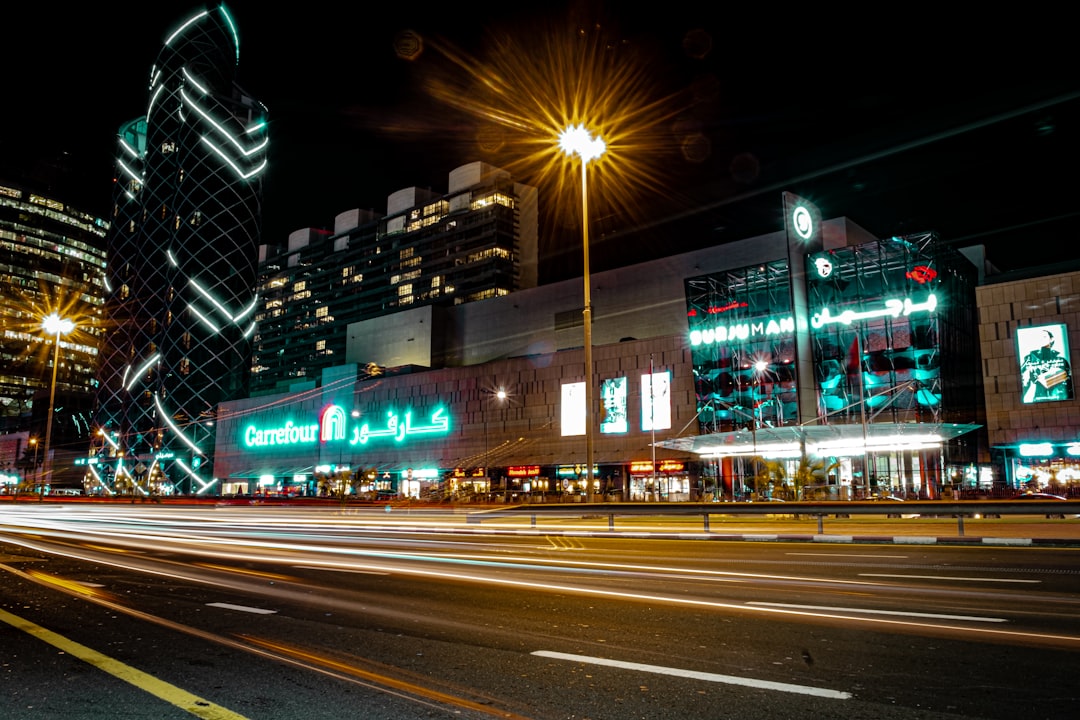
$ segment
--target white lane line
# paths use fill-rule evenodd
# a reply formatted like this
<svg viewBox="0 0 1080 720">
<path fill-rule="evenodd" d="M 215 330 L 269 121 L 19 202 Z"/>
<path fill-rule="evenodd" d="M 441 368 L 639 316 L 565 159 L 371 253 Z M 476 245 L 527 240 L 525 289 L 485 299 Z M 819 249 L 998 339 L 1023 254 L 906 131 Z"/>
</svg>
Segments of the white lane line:
<svg viewBox="0 0 1080 720">
<path fill-rule="evenodd" d="M 695 671 L 685 669 L 636 663 L 586 656 L 547 651 L 533 651 L 531 655 L 567 661 L 606 666 L 685 678 L 785 692 L 835 699 L 851 699 L 850 693 L 814 687 Z"/>
<path fill-rule="evenodd" d="M 224 603 L 207 603 L 207 606 L 234 610 L 256 614 L 276 614 L 276 610 L 271 610 L 246 606 Z"/>
<path fill-rule="evenodd" d="M 852 608 L 776 603 L 761 601 L 751 601 L 746 604 L 750 605 L 812 610 L 828 612 L 837 612 L 914 617 L 930 619 L 942 619 L 981 622 L 1009 622 L 1005 619 L 973 616 L 899 611 L 877 610 L 870 609 Z"/>
<path fill-rule="evenodd" d="M 1018 583 L 1031 584 L 1038 584 L 1043 581 L 1037 580 L 998 578 L 985 578 L 963 577 L 941 576 L 919 575 L 862 573 L 858 576 L 869 577 L 898 578 L 907 579 L 922 579 L 956 581 L 985 582 Z"/>
</svg>

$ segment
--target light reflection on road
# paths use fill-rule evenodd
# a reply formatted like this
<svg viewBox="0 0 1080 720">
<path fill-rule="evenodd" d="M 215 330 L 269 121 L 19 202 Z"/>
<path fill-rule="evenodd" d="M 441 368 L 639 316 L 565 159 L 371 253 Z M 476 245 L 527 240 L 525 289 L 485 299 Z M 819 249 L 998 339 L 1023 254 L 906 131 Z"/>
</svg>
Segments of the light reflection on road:
<svg viewBox="0 0 1080 720">
<path fill-rule="evenodd" d="M 130 570 L 237 590 L 280 593 L 289 587 L 311 590 L 311 582 L 296 575 L 240 567 L 245 563 L 373 574 L 394 574 L 589 595 L 615 599 L 750 613 L 822 618 L 872 625 L 937 628 L 941 630 L 1026 636 L 1080 644 L 1080 637 L 984 627 L 986 622 L 1005 622 L 998 618 L 905 612 L 882 613 L 860 608 L 772 604 L 758 601 L 727 602 L 717 598 L 711 589 L 718 583 L 777 583 L 828 588 L 889 588 L 900 575 L 843 579 L 630 563 L 551 556 L 548 550 L 566 550 L 565 543 L 543 546 L 499 543 L 499 533 L 507 530 L 489 526 L 466 537 L 436 534 L 441 531 L 462 529 L 464 517 L 439 511 L 390 516 L 380 510 L 347 512 L 288 508 L 180 508 L 69 505 L 14 506 L 0 510 L 0 533 L 13 543 L 45 553 L 55 553 Z M 649 591 L 611 588 L 616 578 Z M 656 592 L 675 580 L 682 583 L 678 592 Z M 252 580 L 276 582 L 272 590 L 262 581 L 254 587 Z M 190 563 L 169 555 L 200 558 Z M 972 626 L 949 624 L 959 620 L 971 621 Z M 508 534 L 520 539 L 520 528 Z"/>
</svg>

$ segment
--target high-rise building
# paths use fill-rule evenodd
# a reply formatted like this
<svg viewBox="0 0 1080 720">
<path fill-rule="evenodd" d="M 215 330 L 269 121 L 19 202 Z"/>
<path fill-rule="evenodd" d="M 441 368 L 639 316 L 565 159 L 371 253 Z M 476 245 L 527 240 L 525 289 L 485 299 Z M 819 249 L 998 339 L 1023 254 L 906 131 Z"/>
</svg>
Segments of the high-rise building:
<svg viewBox="0 0 1080 720">
<path fill-rule="evenodd" d="M 54 357 L 58 359 L 55 384 L 61 410 L 54 419 L 54 440 L 67 444 L 87 435 L 91 402 L 96 385 L 95 375 L 104 298 L 105 237 L 109 224 L 104 220 L 17 184 L 0 181 L 0 369 L 0 431 L 26 430 L 33 439 L 44 433 Z M 55 338 L 41 329 L 45 316 L 54 312 L 74 322 L 76 331 L 62 336 L 56 353 Z"/>
<path fill-rule="evenodd" d="M 239 46 L 236 26 L 225 5 L 195 13 L 167 36 L 150 72 L 145 114 L 124 125 L 119 132 L 108 272 L 107 329 L 104 339 L 96 420 L 101 430 L 95 465 L 90 465 L 92 481 L 108 487 L 135 488 L 149 492 L 164 484 L 198 493 L 211 486 L 215 412 L 220 402 L 247 396 L 254 317 L 263 174 L 267 163 L 267 109 L 238 86 Z"/>
<path fill-rule="evenodd" d="M 344 363 L 348 324 L 421 306 L 449 306 L 501 296 L 537 285 L 538 212 L 536 188 L 515 181 L 507 171 L 479 161 L 458 167 L 450 173 L 447 195 L 411 187 L 389 195 L 386 217 L 357 209 L 338 215 L 333 232 L 307 228 L 291 234 L 287 247 L 269 254 L 260 262 L 258 328 L 254 339 L 252 394 L 284 391 L 294 383 L 314 380 L 322 369 Z"/>
</svg>

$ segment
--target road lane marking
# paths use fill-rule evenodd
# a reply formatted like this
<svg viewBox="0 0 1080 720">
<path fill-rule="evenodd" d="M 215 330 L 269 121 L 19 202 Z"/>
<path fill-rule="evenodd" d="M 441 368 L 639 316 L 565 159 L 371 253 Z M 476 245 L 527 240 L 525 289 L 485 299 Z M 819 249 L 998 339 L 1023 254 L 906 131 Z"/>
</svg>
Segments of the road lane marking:
<svg viewBox="0 0 1080 720">
<path fill-rule="evenodd" d="M 197 717 L 207 720 L 248 720 L 244 716 L 222 707 L 90 648 L 44 628 L 34 623 L 0 609 L 0 620 L 11 626 L 43 641 L 111 675 L 159 698 Z"/>
<path fill-rule="evenodd" d="M 207 603 L 207 606 L 234 610 L 256 614 L 276 614 L 277 610 L 272 610 L 247 606 L 238 605 L 227 603 L 222 603 L 217 602 L 213 603 Z"/>
<path fill-rule="evenodd" d="M 749 605 L 812 610 L 817 610 L 827 612 L 850 612 L 870 614 L 903 616 L 912 617 L 971 621 L 980 622 L 1008 622 L 1006 619 L 960 615 L 881 610 L 854 608 L 843 608 L 823 606 L 777 603 L 761 601 L 749 601 Z"/>
<path fill-rule="evenodd" d="M 620 661 L 602 658 L 547 651 L 533 651 L 532 655 L 542 657 L 625 669 L 734 685 L 835 699 L 850 699 L 852 695 L 846 692 L 793 684 L 703 672 L 684 669 Z"/>
<path fill-rule="evenodd" d="M 941 576 L 923 575 L 889 574 L 861 573 L 858 576 L 865 577 L 877 577 L 890 578 L 944 580 L 953 581 L 988 582 L 1038 584 L 1043 581 L 1037 580 L 1014 579 L 1004 578 L 985 578 Z"/>
</svg>

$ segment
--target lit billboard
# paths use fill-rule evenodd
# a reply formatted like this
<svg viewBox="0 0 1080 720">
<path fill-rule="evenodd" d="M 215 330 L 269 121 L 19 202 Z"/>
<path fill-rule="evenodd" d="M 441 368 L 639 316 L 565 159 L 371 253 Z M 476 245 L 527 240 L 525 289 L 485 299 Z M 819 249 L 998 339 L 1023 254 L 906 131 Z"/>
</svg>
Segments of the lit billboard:
<svg viewBox="0 0 1080 720">
<path fill-rule="evenodd" d="M 671 375 L 668 370 L 660 373 L 645 374 L 641 376 L 642 419 L 641 426 L 643 431 L 670 429 L 671 425 L 671 399 L 670 395 Z"/>
<path fill-rule="evenodd" d="M 1025 404 L 1073 399 L 1073 388 L 1067 330 L 1065 324 L 1049 324 L 1045 325 L 1018 328 L 1016 333 L 1021 389 L 1021 401 Z"/>
</svg>

